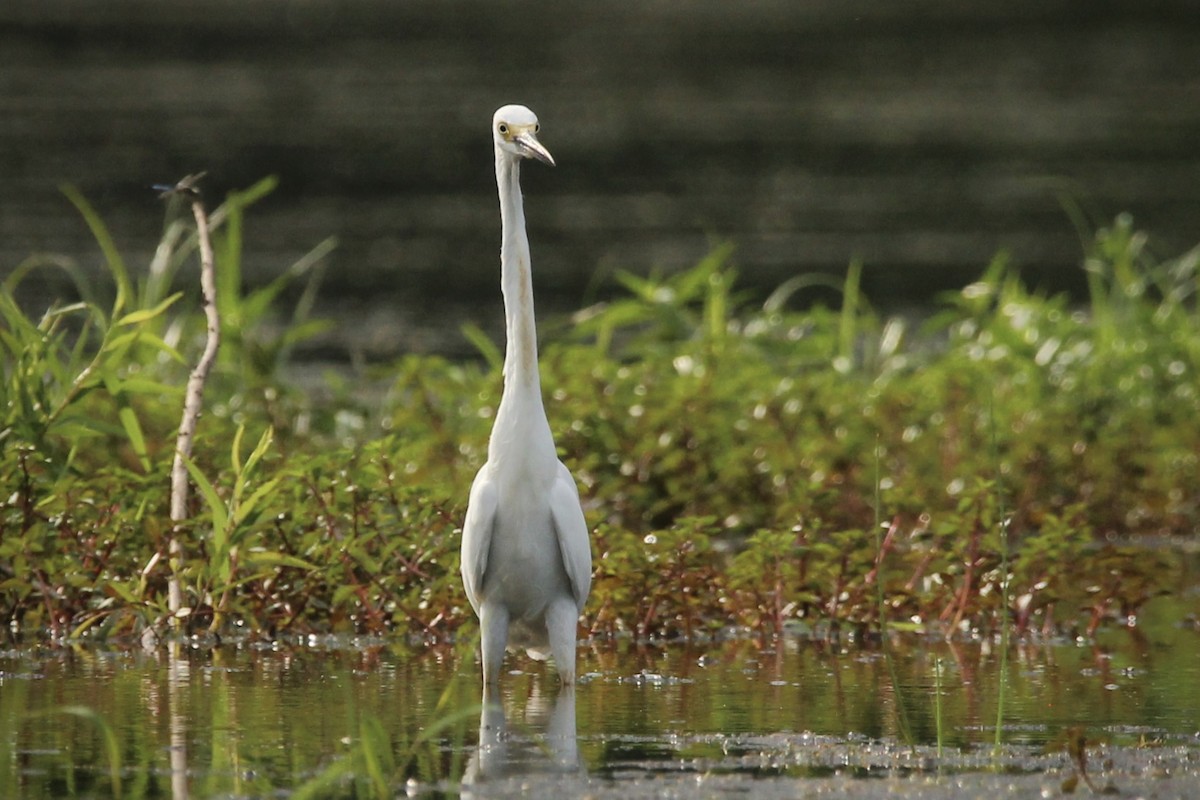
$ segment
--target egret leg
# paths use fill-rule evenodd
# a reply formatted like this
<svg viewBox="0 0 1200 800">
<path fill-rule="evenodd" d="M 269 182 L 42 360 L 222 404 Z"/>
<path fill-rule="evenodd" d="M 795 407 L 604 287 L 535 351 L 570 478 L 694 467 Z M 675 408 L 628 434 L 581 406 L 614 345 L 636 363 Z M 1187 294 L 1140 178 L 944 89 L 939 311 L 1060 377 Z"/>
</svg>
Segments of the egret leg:
<svg viewBox="0 0 1200 800">
<path fill-rule="evenodd" d="M 482 664 L 485 688 L 489 686 L 499 686 L 499 676 L 507 641 L 509 617 L 507 609 L 484 602 L 480 610 Z"/>
<path fill-rule="evenodd" d="M 506 718 L 500 693 L 497 686 L 491 685 L 485 685 L 482 698 L 482 707 L 480 719 L 480 745 L 493 744 L 504 732 L 506 728 Z"/>
<path fill-rule="evenodd" d="M 583 769 L 583 763 L 579 754 L 576 732 L 576 706 L 575 687 L 571 685 L 563 685 L 557 695 L 547 729 L 546 739 L 554 757 L 555 767 L 560 771 L 577 772 Z"/>
<path fill-rule="evenodd" d="M 552 602 L 546 613 L 546 623 L 551 651 L 561 680 L 564 686 L 574 686 L 575 678 L 577 621 L 579 613 L 573 599 L 560 598 Z"/>
</svg>

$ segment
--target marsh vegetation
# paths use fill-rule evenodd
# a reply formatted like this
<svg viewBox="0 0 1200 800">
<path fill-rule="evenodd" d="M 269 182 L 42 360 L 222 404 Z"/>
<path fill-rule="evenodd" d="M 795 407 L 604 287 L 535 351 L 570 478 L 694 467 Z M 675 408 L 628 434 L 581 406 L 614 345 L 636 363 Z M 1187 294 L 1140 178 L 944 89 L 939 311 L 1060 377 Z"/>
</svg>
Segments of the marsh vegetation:
<svg viewBox="0 0 1200 800">
<path fill-rule="evenodd" d="M 550 324 L 543 335 L 543 381 L 557 443 L 580 481 L 597 560 L 588 634 L 663 639 L 711 637 L 733 630 L 821 635 L 892 627 L 954 636 L 1010 628 L 1018 634 L 1092 633 L 1105 623 L 1134 624 L 1142 604 L 1192 581 L 1182 544 L 1194 545 L 1198 506 L 1200 321 L 1195 302 L 1200 250 L 1162 258 L 1127 216 L 1084 233 L 1080 260 L 1090 294 L 1081 302 L 1029 288 L 1001 254 L 924 321 L 879 316 L 859 289 L 860 265 L 830 279 L 841 299 L 835 305 L 806 302 L 816 280 L 796 277 L 763 299 L 739 290 L 733 248 L 721 245 L 690 271 L 647 278 L 621 273 L 618 297 Z M 328 242 L 264 288 L 241 291 L 241 242 L 254 228 L 245 210 L 273 186 L 269 180 L 230 196 L 213 214 L 222 338 L 189 463 L 194 491 L 180 558 L 169 559 L 168 480 L 185 379 L 205 342 L 190 219 L 171 213 L 153 263 L 131 268 L 84 197 L 67 191 L 97 240 L 110 280 L 96 286 L 65 260 L 34 258 L 12 270 L 0 293 L 0 486 L 0 603 L 8 637 L 119 638 L 163 626 L 168 576 L 178 574 L 188 594 L 177 617 L 191 631 L 248 631 L 267 639 L 283 633 L 405 633 L 442 641 L 471 619 L 459 586 L 456 551 L 467 485 L 482 459 L 500 391 L 499 350 L 478 328 L 464 331 L 480 354 L 469 362 L 422 354 L 327 377 L 322 393 L 300 391 L 288 377 L 291 349 L 327 324 L 309 315 Z M 46 269 L 73 276 L 78 296 L 40 309 L 22 304 L 22 288 Z"/>
</svg>

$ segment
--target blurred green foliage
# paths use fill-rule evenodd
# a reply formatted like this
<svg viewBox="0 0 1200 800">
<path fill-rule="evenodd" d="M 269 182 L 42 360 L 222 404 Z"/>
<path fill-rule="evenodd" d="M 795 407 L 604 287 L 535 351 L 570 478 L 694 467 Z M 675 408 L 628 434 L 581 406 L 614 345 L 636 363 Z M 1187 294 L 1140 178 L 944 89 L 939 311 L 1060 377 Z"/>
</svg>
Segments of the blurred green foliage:
<svg viewBox="0 0 1200 800">
<path fill-rule="evenodd" d="M 1085 305 L 1031 291 L 1002 256 L 922 324 L 877 315 L 860 289 L 860 264 L 839 281 L 841 307 L 804 306 L 808 278 L 790 281 L 760 304 L 738 290 L 729 247 L 720 247 L 690 271 L 666 276 L 619 275 L 621 298 L 579 312 L 542 347 L 543 385 L 559 449 L 579 481 L 593 535 L 596 575 L 586 620 L 593 633 L 665 637 L 713 635 L 731 627 L 818 633 L 877 625 L 882 607 L 892 625 L 951 631 L 987 630 L 1008 619 L 1019 631 L 1081 629 L 1130 618 L 1150 597 L 1179 589 L 1179 551 L 1148 544 L 1197 535 L 1200 443 L 1200 323 L 1195 298 L 1200 250 L 1157 261 L 1127 216 L 1096 232 L 1084 258 L 1091 294 Z M 416 354 L 329 384 L 331 401 L 318 403 L 289 385 L 284 374 L 293 346 L 322 329 L 310 313 L 328 241 L 270 286 L 242 295 L 240 265 L 245 209 L 272 187 L 269 181 L 232 196 L 213 213 L 223 321 L 229 328 L 207 391 L 190 471 L 195 485 L 181 571 L 192 628 L 407 633 L 438 639 L 471 618 L 458 579 L 458 538 L 469 482 L 482 461 L 502 386 L 495 344 L 471 329 L 483 358 L 464 364 Z M 40 264 L 19 265 L 0 289 L 0 610 L 6 630 L 104 636 L 134 634 L 165 616 L 168 477 L 183 382 L 204 341 L 198 288 L 185 272 L 196 243 L 184 221 L 170 221 L 146 275 L 132 277 L 95 212 L 71 192 L 101 246 L 114 287 L 77 286 L 81 301 L 37 311 L 17 302 L 19 282 Z M 289 314 L 278 307 L 292 282 L 303 290 Z M 111 309 L 92 299 L 104 289 L 116 290 Z M 888 526 L 881 546 L 875 520 Z"/>
</svg>

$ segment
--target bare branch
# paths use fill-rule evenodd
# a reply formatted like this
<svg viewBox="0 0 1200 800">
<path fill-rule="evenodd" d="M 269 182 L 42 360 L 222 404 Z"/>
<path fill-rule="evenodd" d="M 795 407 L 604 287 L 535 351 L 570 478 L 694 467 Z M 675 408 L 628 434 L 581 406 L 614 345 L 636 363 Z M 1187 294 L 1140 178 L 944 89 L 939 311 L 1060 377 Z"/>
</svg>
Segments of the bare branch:
<svg viewBox="0 0 1200 800">
<path fill-rule="evenodd" d="M 179 523 L 187 518 L 188 478 L 186 462 L 191 456 L 193 439 L 202 407 L 202 398 L 206 379 L 217 354 L 220 337 L 213 252 L 209 232 L 209 222 L 202 197 L 196 185 L 205 172 L 186 176 L 173 187 L 154 187 L 163 189 L 159 197 L 184 196 L 189 197 L 197 226 L 201 265 L 201 285 L 207 329 L 206 343 L 202 355 L 190 375 L 186 390 L 183 413 L 177 437 L 176 448 L 171 474 L 170 519 L 174 523 L 168 545 L 168 553 L 171 572 L 168 587 L 168 606 L 174 624 L 177 614 L 183 606 L 182 589 L 179 578 L 183 550 Z"/>
</svg>

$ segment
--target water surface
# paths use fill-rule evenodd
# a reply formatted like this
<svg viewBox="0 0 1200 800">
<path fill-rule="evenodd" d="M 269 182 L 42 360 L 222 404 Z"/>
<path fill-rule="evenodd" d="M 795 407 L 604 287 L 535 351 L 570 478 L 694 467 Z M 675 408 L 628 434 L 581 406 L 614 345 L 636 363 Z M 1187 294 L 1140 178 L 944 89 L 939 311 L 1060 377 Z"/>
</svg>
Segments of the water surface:
<svg viewBox="0 0 1200 800">
<path fill-rule="evenodd" d="M 1200 756 L 1200 632 L 1171 623 L 1154 632 L 1109 630 L 1097 641 L 1015 645 L 1008 657 L 1002 757 L 993 753 L 1000 681 L 998 652 L 985 642 L 898 644 L 888 651 L 854 642 L 743 639 L 701 646 L 598 643 L 580 650 L 581 685 L 561 693 L 551 668 L 511 655 L 503 681 L 502 708 L 480 712 L 477 665 L 448 647 L 316 638 L 281 643 L 187 644 L 149 650 L 78 646 L 21 648 L 0 653 L 0 796 L 34 798 L 111 796 L 105 725 L 119 748 L 123 797 L 282 796 L 320 775 L 358 765 L 318 796 L 362 796 L 368 789 L 362 743 L 375 737 L 390 756 L 388 791 L 437 794 L 468 789 L 475 796 L 502 796 L 532 782 L 553 794 L 650 792 L 662 780 L 712 779 L 707 796 L 745 790 L 745 782 L 976 773 L 993 768 L 1033 776 L 1070 768 L 1061 748 L 1068 731 L 1078 728 L 1096 748 L 1154 746 L 1185 763 Z M 943 756 L 936 756 L 940 713 Z"/>
<path fill-rule="evenodd" d="M 344 324 L 327 347 L 381 358 L 414 349 L 472 350 L 458 333 L 460 322 L 496 323 L 499 231 L 488 123 L 496 106 L 521 101 L 536 109 L 559 167 L 523 171 L 538 297 L 543 308 L 577 309 L 612 270 L 678 269 L 693 264 L 719 239 L 733 240 L 744 281 L 765 291 L 800 272 L 842 272 L 853 257 L 865 261 L 864 288 L 877 303 L 913 306 L 974 279 L 998 250 L 1007 250 L 1030 278 L 1056 289 L 1084 287 L 1079 239 L 1057 196 L 1070 195 L 1104 225 L 1124 210 L 1153 232 L 1165 256 L 1200 241 L 1200 102 L 1200 13 L 1181 0 L 1150 3 L 854 2 L 648 2 L 604 7 L 582 0 L 516 5 L 478 0 L 340 3 L 335 0 L 171 3 L 117 0 L 81 8 L 72 0 L 0 5 L 0 278 L 33 252 L 65 253 L 93 271 L 101 264 L 95 241 L 57 188 L 62 181 L 77 184 L 98 208 L 134 271 L 145 268 L 161 231 L 162 205 L 148 187 L 206 168 L 211 198 L 277 174 L 280 188 L 250 214 L 244 271 L 252 284 L 267 281 L 327 236 L 338 236 L 318 309 Z"/>
</svg>

